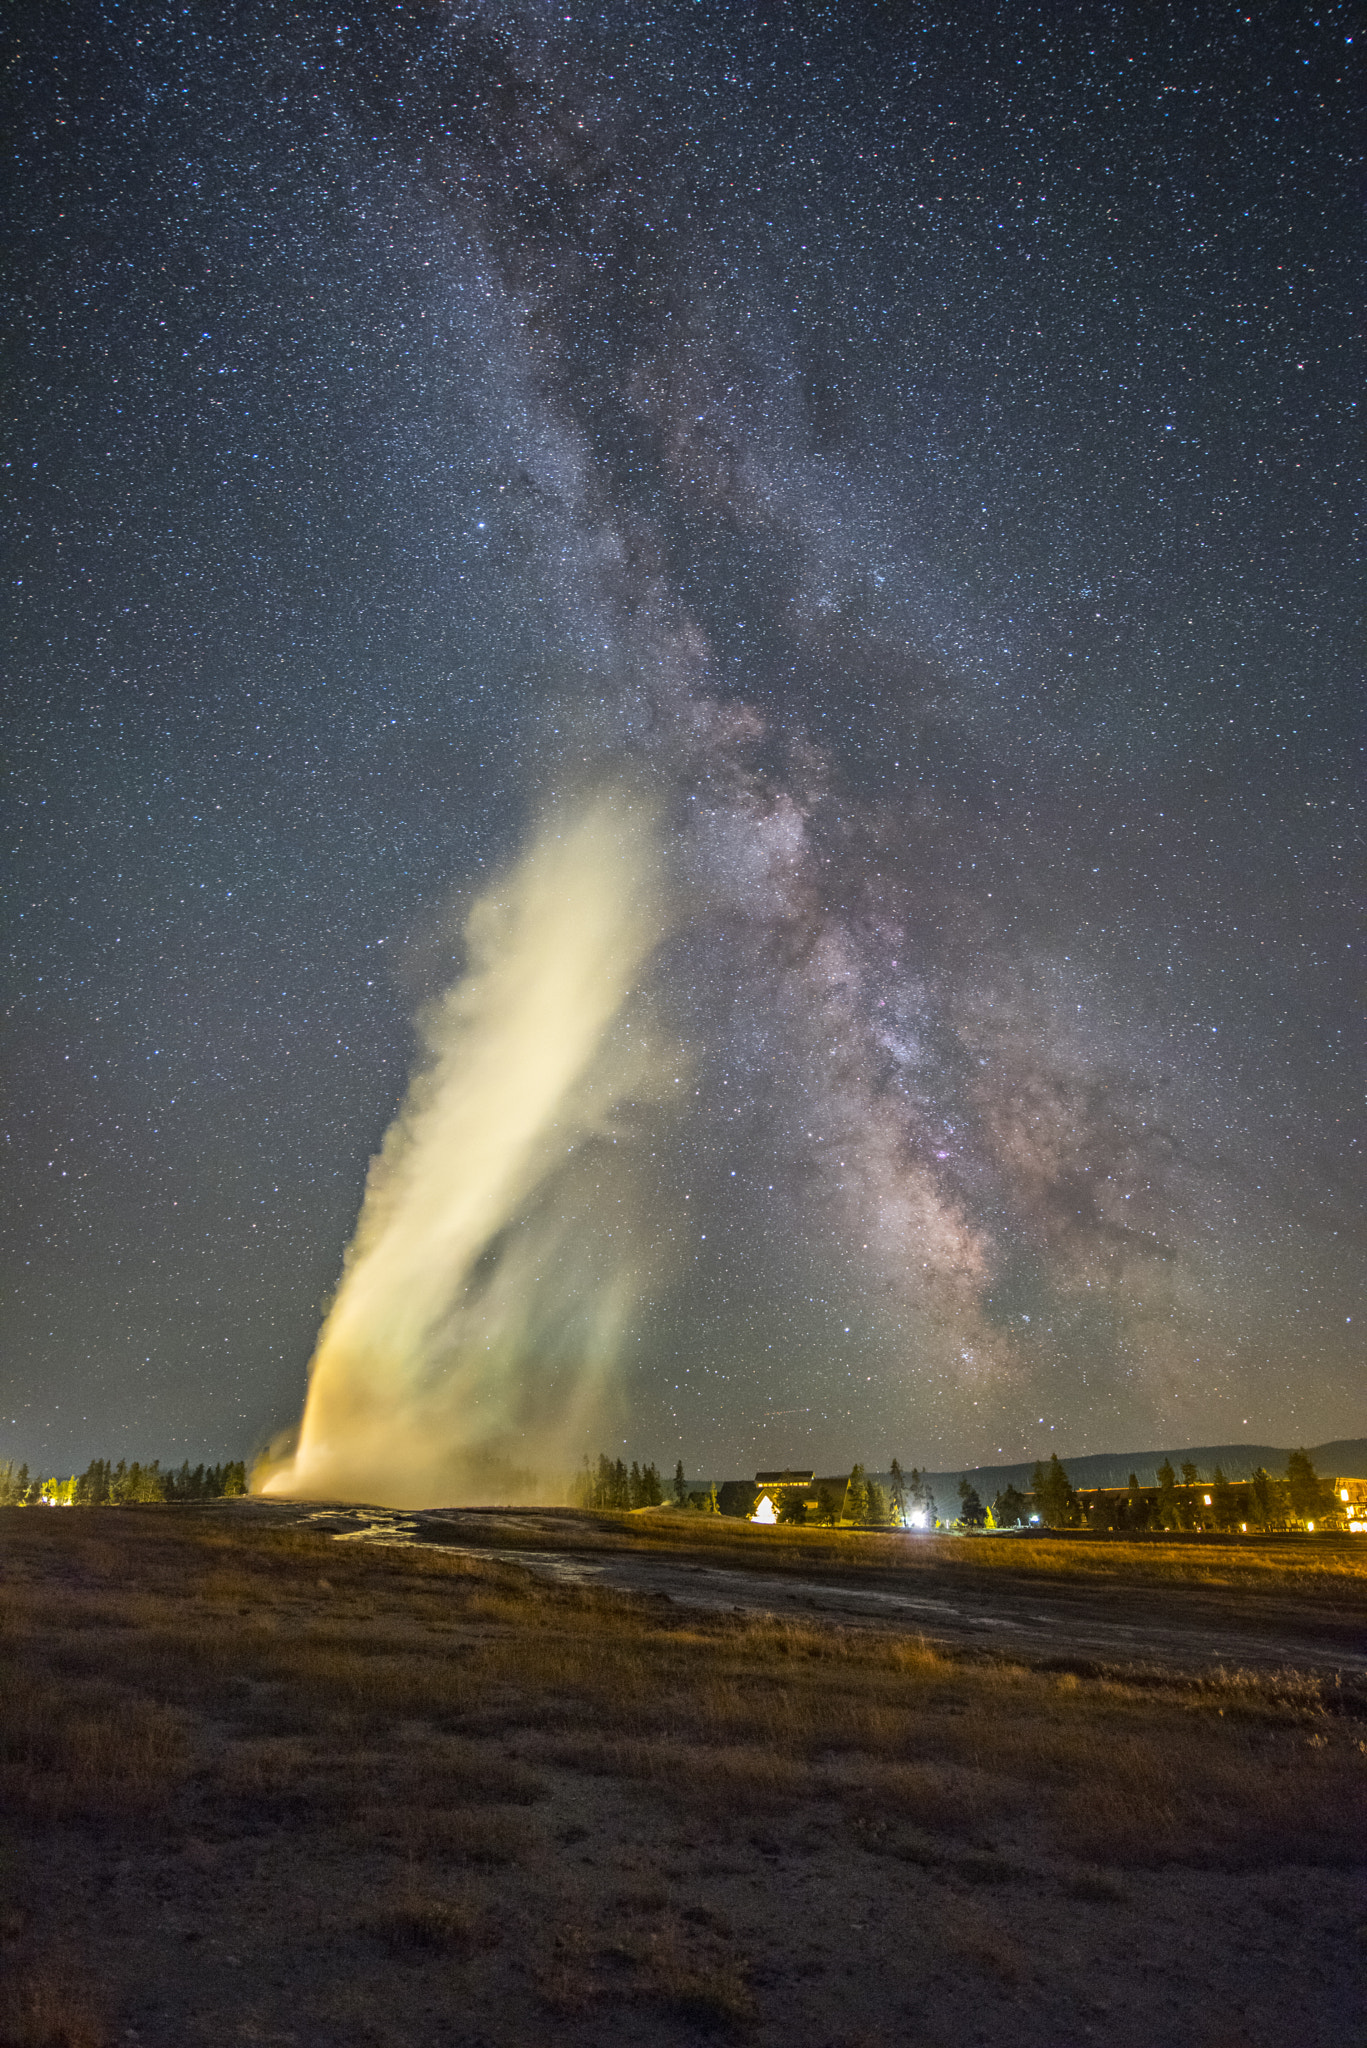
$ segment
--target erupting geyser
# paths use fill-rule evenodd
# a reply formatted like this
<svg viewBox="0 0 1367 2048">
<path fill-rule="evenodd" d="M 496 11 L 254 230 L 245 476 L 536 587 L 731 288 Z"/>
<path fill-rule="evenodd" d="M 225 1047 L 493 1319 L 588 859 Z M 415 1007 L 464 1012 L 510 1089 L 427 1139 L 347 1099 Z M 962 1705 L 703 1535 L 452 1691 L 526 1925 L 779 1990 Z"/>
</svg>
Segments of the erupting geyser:
<svg viewBox="0 0 1367 2048">
<path fill-rule="evenodd" d="M 478 901 L 466 924 L 467 971 L 420 1022 L 427 1055 L 371 1169 L 357 1230 L 316 1347 L 296 1446 L 257 1469 L 256 1491 L 297 1496 L 363 1498 L 400 1507 L 562 1492 L 571 1449 L 603 1410 L 619 1340 L 650 1258 L 645 1192 L 634 1188 L 638 1134 L 673 1085 L 653 1047 L 638 982 L 667 925 L 667 905 L 651 807 L 640 794 L 617 787 L 549 820 L 512 874 Z"/>
</svg>

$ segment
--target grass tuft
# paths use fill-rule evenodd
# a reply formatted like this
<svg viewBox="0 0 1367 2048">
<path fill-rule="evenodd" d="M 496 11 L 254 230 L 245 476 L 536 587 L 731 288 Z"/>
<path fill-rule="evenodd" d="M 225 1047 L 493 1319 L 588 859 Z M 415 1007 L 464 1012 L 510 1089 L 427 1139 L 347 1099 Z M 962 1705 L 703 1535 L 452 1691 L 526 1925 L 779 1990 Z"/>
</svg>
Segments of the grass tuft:
<svg viewBox="0 0 1367 2048">
<path fill-rule="evenodd" d="M 495 1947 L 500 1937 L 484 1913 L 468 1901 L 430 1896 L 409 1890 L 362 1919 L 362 1927 L 379 1938 L 395 1952 L 467 1952 Z"/>
<path fill-rule="evenodd" d="M 0 1996 L 0 2048 L 106 2048 L 109 2034 L 93 2002 L 73 1983 L 67 1963 L 54 1961 L 40 1971 L 33 1971 L 6 1985 Z"/>
</svg>

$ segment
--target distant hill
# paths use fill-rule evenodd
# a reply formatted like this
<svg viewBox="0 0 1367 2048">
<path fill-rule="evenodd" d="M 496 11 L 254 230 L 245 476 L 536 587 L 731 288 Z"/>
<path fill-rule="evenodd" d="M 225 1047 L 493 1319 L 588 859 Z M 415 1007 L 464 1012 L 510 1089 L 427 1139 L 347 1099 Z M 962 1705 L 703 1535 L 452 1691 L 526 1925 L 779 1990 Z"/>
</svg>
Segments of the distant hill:
<svg viewBox="0 0 1367 2048">
<path fill-rule="evenodd" d="M 1229 1480 L 1248 1479 L 1260 1465 L 1275 1476 L 1284 1475 L 1291 1447 L 1244 1443 L 1086 1456 L 1061 1460 L 1074 1485 L 1084 1487 L 1125 1486 L 1132 1471 L 1142 1486 L 1156 1485 L 1158 1468 L 1167 1459 L 1178 1473 L 1184 1461 L 1196 1465 L 1200 1479 L 1209 1480 L 1217 1463 Z M 958 1481 L 965 1477 L 987 1503 L 1010 1483 L 1023 1491 L 1029 1487 L 1036 1460 L 1015 1464 L 923 1473 L 942 1510 L 957 1500 Z M 1367 1438 L 1334 1441 L 1306 1448 L 1321 1477 L 1337 1474 L 1367 1477 Z M 876 1475 L 886 1484 L 889 1474 Z"/>
</svg>

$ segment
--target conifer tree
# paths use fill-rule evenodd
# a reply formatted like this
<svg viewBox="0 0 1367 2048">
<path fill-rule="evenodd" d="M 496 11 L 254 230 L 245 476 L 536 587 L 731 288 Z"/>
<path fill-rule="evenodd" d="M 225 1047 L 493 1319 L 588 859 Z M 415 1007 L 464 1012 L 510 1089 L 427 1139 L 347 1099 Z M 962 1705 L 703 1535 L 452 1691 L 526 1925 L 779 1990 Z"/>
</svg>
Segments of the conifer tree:
<svg viewBox="0 0 1367 2048">
<path fill-rule="evenodd" d="M 1054 1453 L 1047 1467 L 1038 1462 L 1031 1481 L 1036 1508 L 1046 1526 L 1053 1528 L 1070 1528 L 1078 1526 L 1082 1518 L 1080 1504 L 1065 1469 Z"/>
<path fill-rule="evenodd" d="M 1214 1470 L 1212 1489 L 1212 1512 L 1216 1528 L 1224 1532 L 1232 1529 L 1237 1519 L 1235 1491 L 1226 1478 L 1218 1463 Z"/>
<path fill-rule="evenodd" d="M 1265 1530 L 1278 1518 L 1275 1482 L 1261 1465 L 1254 1473 L 1251 1484 L 1252 1518 L 1257 1526 Z"/>
<path fill-rule="evenodd" d="M 1026 1499 L 1011 1482 L 995 1496 L 993 1506 L 993 1516 L 997 1527 L 1006 1528 L 1022 1526 L 1028 1519 L 1028 1504 Z"/>
<path fill-rule="evenodd" d="M 1288 1459 L 1287 1476 L 1287 1489 L 1291 1514 L 1298 1522 L 1324 1522 L 1329 1505 L 1324 1488 L 1306 1451 L 1302 1448 L 1291 1453 Z"/>
<path fill-rule="evenodd" d="M 673 1483 L 673 1491 L 675 1503 L 681 1507 L 686 1504 L 688 1493 L 682 1458 L 676 1464 L 676 1470 Z"/>
<path fill-rule="evenodd" d="M 861 1526 L 867 1521 L 868 1509 L 868 1495 L 863 1465 L 856 1463 L 852 1469 L 847 1485 L 844 1506 L 843 1520 L 855 1526 Z"/>
<path fill-rule="evenodd" d="M 893 1522 L 897 1526 L 906 1526 L 907 1501 L 905 1481 L 898 1460 L 894 1457 L 891 1462 L 890 1487 L 890 1509 Z"/>
</svg>

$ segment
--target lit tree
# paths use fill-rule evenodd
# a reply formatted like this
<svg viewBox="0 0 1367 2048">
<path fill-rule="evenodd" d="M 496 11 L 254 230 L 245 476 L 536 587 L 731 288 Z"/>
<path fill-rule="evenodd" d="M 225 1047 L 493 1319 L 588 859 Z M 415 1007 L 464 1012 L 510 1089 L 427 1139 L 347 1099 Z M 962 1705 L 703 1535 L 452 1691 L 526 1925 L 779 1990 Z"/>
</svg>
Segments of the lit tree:
<svg viewBox="0 0 1367 2048">
<path fill-rule="evenodd" d="M 936 1518 L 936 1509 L 934 1499 L 917 1468 L 913 1467 L 908 1485 L 905 1515 L 909 1527 L 934 1527 Z"/>
</svg>

